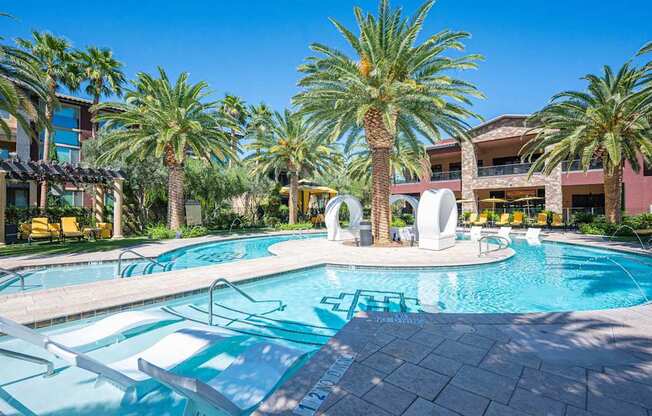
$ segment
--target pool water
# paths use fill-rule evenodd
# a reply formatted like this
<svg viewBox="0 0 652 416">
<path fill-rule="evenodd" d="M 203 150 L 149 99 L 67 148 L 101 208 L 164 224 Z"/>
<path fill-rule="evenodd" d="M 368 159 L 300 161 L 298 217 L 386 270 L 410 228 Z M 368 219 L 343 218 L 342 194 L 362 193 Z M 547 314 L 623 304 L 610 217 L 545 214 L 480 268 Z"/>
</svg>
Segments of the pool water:
<svg viewBox="0 0 652 416">
<path fill-rule="evenodd" d="M 252 304 L 230 289 L 216 292 L 214 310 L 214 325 L 233 330 L 233 342 L 186 366 L 178 372 L 205 380 L 212 378 L 228 365 L 246 345 L 261 340 L 271 341 L 310 351 L 322 345 L 358 311 L 451 312 L 547 312 L 618 308 L 646 303 L 652 296 L 652 257 L 553 243 L 531 246 L 523 240 L 515 240 L 512 246 L 517 254 L 507 261 L 481 266 L 420 269 L 392 269 L 337 267 L 328 266 L 308 268 L 241 285 L 254 299 L 280 299 L 286 304 L 285 310 L 270 312 L 270 304 Z M 122 392 L 108 383 L 96 385 L 94 375 L 56 360 L 57 374 L 49 378 L 42 378 L 42 367 L 0 356 L 0 412 L 9 415 L 174 415 L 182 415 L 184 399 L 161 386 L 136 403 L 122 404 Z M 202 295 L 153 306 L 186 318 L 181 322 L 152 329 L 116 344 L 93 351 L 89 355 L 103 362 L 111 362 L 141 351 L 174 330 L 184 327 L 201 326 L 207 321 L 207 296 Z M 50 355 L 19 340 L 0 338 L 0 347 L 53 359 Z M 49 333 L 83 326 L 84 321 L 45 330 Z"/>
<path fill-rule="evenodd" d="M 320 238 L 326 234 L 320 233 L 315 234 L 288 235 L 265 237 L 253 237 L 199 244 L 172 250 L 157 257 L 156 261 L 163 265 L 163 268 L 146 261 L 129 261 L 123 262 L 121 275 L 126 278 L 159 272 L 185 269 L 235 261 L 270 256 L 269 247 L 276 243 L 298 238 Z M 117 278 L 117 262 L 104 262 L 104 263 L 57 267 L 52 267 L 22 272 L 25 276 L 25 291 L 32 291 L 81 284 Z M 0 295 L 22 291 L 19 280 L 14 280 L 0 286 Z"/>
</svg>

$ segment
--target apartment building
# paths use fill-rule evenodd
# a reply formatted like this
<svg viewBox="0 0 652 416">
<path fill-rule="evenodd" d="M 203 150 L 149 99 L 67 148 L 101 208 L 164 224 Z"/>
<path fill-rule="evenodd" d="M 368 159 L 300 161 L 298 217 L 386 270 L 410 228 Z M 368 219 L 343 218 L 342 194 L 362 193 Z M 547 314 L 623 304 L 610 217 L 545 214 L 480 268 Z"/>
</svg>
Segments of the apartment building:
<svg viewBox="0 0 652 416">
<path fill-rule="evenodd" d="M 61 163 L 79 164 L 81 158 L 81 143 L 91 136 L 91 115 L 89 111 L 92 101 L 61 94 L 57 94 L 60 105 L 55 111 L 53 117 L 53 144 L 57 159 Z M 30 134 L 12 117 L 5 113 L 0 113 L 0 117 L 4 118 L 9 124 L 12 135 L 8 138 L 0 132 L 0 159 L 6 159 L 10 157 L 10 153 L 14 153 L 22 160 L 38 160 L 42 152 L 41 144 L 30 138 Z M 34 182 L 23 182 L 12 180 L 7 182 L 7 206 L 24 207 L 37 205 L 38 197 L 38 185 Z M 62 197 L 68 205 L 80 207 L 92 207 L 92 197 L 85 194 L 84 190 L 72 184 L 52 184 L 51 193 Z"/>
<path fill-rule="evenodd" d="M 493 203 L 481 201 L 490 198 L 506 199 L 511 202 L 496 204 L 496 209 L 509 211 L 528 208 L 534 211 L 546 209 L 568 216 L 577 211 L 604 213 L 604 196 L 602 164 L 597 160 L 587 172 L 580 170 L 578 161 L 567 161 L 557 168 L 548 176 L 538 172 L 528 179 L 529 163 L 522 162 L 519 151 L 524 144 L 535 136 L 526 128 L 526 115 L 502 115 L 470 130 L 471 140 L 459 144 L 454 140 L 445 140 L 427 148 L 428 159 L 424 161 L 423 173 L 417 178 L 397 176 L 392 187 L 392 193 L 418 196 L 427 189 L 451 189 L 459 200 L 463 211 L 475 212 L 493 208 Z M 623 207 L 628 215 L 649 212 L 652 208 L 652 166 L 647 166 L 636 174 L 627 163 L 624 170 L 623 187 Z M 518 199 L 528 199 L 520 202 L 512 202 Z"/>
</svg>

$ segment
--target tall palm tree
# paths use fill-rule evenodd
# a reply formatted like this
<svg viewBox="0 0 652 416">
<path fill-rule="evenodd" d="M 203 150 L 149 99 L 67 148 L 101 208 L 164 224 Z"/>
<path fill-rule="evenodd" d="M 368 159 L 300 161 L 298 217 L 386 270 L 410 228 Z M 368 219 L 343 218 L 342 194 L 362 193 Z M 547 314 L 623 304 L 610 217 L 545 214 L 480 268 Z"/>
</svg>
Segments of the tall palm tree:
<svg viewBox="0 0 652 416">
<path fill-rule="evenodd" d="M 273 115 L 273 124 L 269 134 L 261 135 L 248 146 L 253 152 L 248 158 L 253 164 L 253 172 L 258 175 L 272 172 L 278 177 L 281 172 L 286 172 L 289 180 L 289 224 L 296 224 L 298 208 L 298 184 L 300 178 L 317 173 L 322 173 L 338 163 L 340 159 L 339 153 L 332 143 L 326 141 L 319 135 L 319 131 L 307 123 L 303 117 L 286 109 L 282 114 L 277 112 Z"/>
<path fill-rule="evenodd" d="M 184 223 L 184 163 L 188 157 L 195 157 L 208 163 L 215 162 L 223 162 L 232 156 L 229 138 L 224 129 L 224 121 L 217 116 L 217 102 L 204 102 L 208 94 L 208 84 L 202 81 L 196 84 L 188 83 L 188 73 L 182 73 L 173 85 L 163 69 L 158 68 L 158 78 L 148 74 L 139 73 L 131 89 L 126 90 L 125 102 L 111 102 L 98 104 L 92 109 L 98 113 L 97 120 L 107 122 L 106 127 L 100 133 L 103 151 L 100 161 L 116 160 L 126 153 L 128 160 L 133 158 L 143 160 L 149 156 L 161 158 L 169 172 L 168 183 L 168 224 L 171 229 L 178 230 Z M 119 111 L 107 112 L 100 111 L 110 107 Z"/>
<path fill-rule="evenodd" d="M 221 103 L 220 110 L 225 118 L 228 122 L 228 126 L 230 130 L 232 151 L 234 158 L 229 160 L 230 167 L 237 158 L 239 137 L 244 135 L 249 114 L 248 113 L 246 103 L 241 98 L 234 95 L 226 94 Z"/>
<path fill-rule="evenodd" d="M 359 8 L 354 9 L 358 34 L 354 33 L 335 20 L 331 20 L 353 50 L 355 57 L 349 57 L 345 53 L 318 43 L 312 44 L 311 48 L 319 56 L 309 57 L 307 63 L 298 68 L 305 75 L 299 83 L 303 90 L 293 99 L 310 122 L 321 123 L 334 139 L 348 134 L 355 135 L 362 128 L 371 153 L 372 165 L 372 232 L 378 245 L 388 244 L 391 212 L 389 204 L 391 178 L 390 167 L 391 152 L 398 132 L 402 132 L 408 140 L 417 141 L 418 134 L 432 141 L 440 140 L 442 131 L 457 138 L 466 137 L 466 117 L 477 117 L 467 107 L 472 97 L 482 97 L 481 93 L 471 84 L 453 77 L 447 72 L 475 68 L 479 55 L 468 55 L 452 58 L 444 55 L 449 49 L 463 50 L 462 40 L 468 37 L 467 33 L 444 30 L 428 37 L 420 44 L 416 40 L 435 0 L 430 0 L 421 6 L 410 20 L 403 17 L 400 9 L 390 9 L 388 0 L 381 0 L 377 16 L 366 14 Z"/>
<path fill-rule="evenodd" d="M 110 96 L 114 94 L 118 97 L 122 95 L 122 86 L 126 81 L 122 68 L 123 64 L 114 58 L 111 50 L 107 48 L 90 47 L 85 51 L 77 51 L 74 55 L 76 66 L 81 76 L 81 80 L 87 82 L 85 90 L 87 94 L 93 97 L 93 105 L 97 105 L 102 97 Z M 93 120 L 92 127 L 92 137 L 95 138 L 97 130 L 97 123 Z M 92 113 L 93 119 L 98 114 Z"/>
<path fill-rule="evenodd" d="M 530 175 L 541 169 L 548 175 L 563 161 L 579 159 L 582 167 L 586 172 L 593 160 L 601 160 L 603 164 L 606 214 L 608 222 L 617 223 L 621 221 L 622 180 L 624 163 L 628 162 L 636 173 L 640 170 L 639 154 L 648 162 L 652 162 L 652 86 L 644 84 L 649 77 L 643 69 L 634 67 L 628 62 L 616 73 L 607 65 L 600 75 L 589 74 L 582 78 L 588 82 L 586 91 L 566 91 L 553 96 L 550 104 L 532 116 L 530 121 L 536 128 L 536 137 L 524 145 L 521 152 L 530 158 L 539 153 L 530 170 Z"/>
<path fill-rule="evenodd" d="M 394 149 L 390 156 L 390 172 L 393 174 L 399 173 L 420 176 L 423 172 L 422 160 L 427 156 L 427 154 L 423 145 L 406 139 L 404 135 L 399 135 L 395 141 L 394 145 Z M 360 180 L 367 184 L 371 183 L 371 179 L 372 162 L 369 149 L 364 142 L 364 137 L 356 143 L 349 149 L 349 175 L 355 180 Z"/>
<path fill-rule="evenodd" d="M 74 91 L 78 86 L 78 80 L 73 65 L 73 58 L 70 49 L 70 43 L 64 38 L 55 36 L 49 33 L 34 31 L 31 39 L 16 39 L 17 44 L 34 57 L 40 69 L 44 73 L 48 94 L 46 98 L 44 111 L 47 125 L 51 125 L 54 111 L 58 103 L 55 93 L 62 85 Z M 49 160 L 51 151 L 50 144 L 52 137 L 52 129 L 45 127 L 43 138 L 42 160 Z M 48 187 L 47 181 L 42 181 L 39 208 L 45 209 L 47 201 Z"/>
</svg>

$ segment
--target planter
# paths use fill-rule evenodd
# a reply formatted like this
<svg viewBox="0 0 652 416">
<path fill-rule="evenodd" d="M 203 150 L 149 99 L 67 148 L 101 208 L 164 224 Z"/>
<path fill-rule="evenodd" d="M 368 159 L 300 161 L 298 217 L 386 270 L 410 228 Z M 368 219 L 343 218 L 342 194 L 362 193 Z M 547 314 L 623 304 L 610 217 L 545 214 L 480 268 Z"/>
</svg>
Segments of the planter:
<svg viewBox="0 0 652 416">
<path fill-rule="evenodd" d="M 5 224 L 5 243 L 8 244 L 13 244 L 17 242 L 18 240 L 18 228 L 17 224 Z"/>
</svg>

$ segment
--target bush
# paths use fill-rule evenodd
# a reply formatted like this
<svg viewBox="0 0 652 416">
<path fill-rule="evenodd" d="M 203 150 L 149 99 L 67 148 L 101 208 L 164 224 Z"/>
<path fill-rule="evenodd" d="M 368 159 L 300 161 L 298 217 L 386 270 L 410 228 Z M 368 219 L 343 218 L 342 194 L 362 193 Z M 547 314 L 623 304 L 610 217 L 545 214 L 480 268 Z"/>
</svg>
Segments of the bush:
<svg viewBox="0 0 652 416">
<path fill-rule="evenodd" d="M 176 232 L 168 228 L 162 224 L 155 225 L 148 225 L 145 231 L 148 237 L 154 240 L 171 239 L 176 237 Z"/>
<path fill-rule="evenodd" d="M 593 221 L 589 223 L 579 223 L 579 229 L 582 234 L 599 235 L 606 235 L 610 236 L 618 229 L 617 236 L 632 236 L 633 234 L 629 228 L 620 228 L 621 225 L 608 223 L 603 215 L 593 216 Z M 624 216 L 623 219 L 622 224 L 631 227 L 636 230 L 641 229 L 648 229 L 652 228 L 652 214 L 647 213 L 634 216 Z"/>
<path fill-rule="evenodd" d="M 39 217 L 47 217 L 50 223 L 58 223 L 62 217 L 76 217 L 78 222 L 81 227 L 85 227 L 94 225 L 95 220 L 91 209 L 82 208 L 80 207 L 62 206 L 60 207 L 48 207 L 44 212 L 37 208 L 24 208 L 8 207 L 6 210 L 6 223 L 11 224 L 30 223 L 32 218 Z"/>
<path fill-rule="evenodd" d="M 396 228 L 406 227 L 407 225 L 406 221 L 400 218 L 393 218 L 392 220 L 391 227 L 398 227 Z"/>
<path fill-rule="evenodd" d="M 308 230 L 313 228 L 313 224 L 310 222 L 302 222 L 304 223 L 286 224 L 280 224 L 276 226 L 276 229 L 282 231 Z"/>
<path fill-rule="evenodd" d="M 206 227 L 200 226 L 185 226 L 181 228 L 181 237 L 183 238 L 187 238 L 200 237 L 208 234 L 208 231 Z"/>
<path fill-rule="evenodd" d="M 587 212 L 578 212 L 574 214 L 573 213 L 572 221 L 573 223 L 578 224 L 584 224 L 591 223 L 595 220 L 595 215 Z"/>
</svg>

